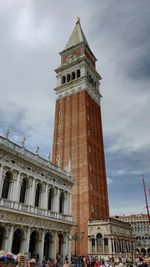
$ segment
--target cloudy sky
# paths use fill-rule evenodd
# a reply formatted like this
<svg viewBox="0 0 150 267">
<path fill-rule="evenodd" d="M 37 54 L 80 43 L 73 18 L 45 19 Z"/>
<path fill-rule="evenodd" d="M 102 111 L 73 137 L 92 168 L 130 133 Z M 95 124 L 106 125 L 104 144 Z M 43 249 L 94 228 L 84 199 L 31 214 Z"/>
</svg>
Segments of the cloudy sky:
<svg viewBox="0 0 150 267">
<path fill-rule="evenodd" d="M 97 69 L 102 77 L 101 83 L 103 126 L 109 194 L 110 208 L 111 215 L 146 213 L 141 175 L 144 174 L 147 187 L 150 187 L 150 59 L 150 0 L 75 0 L 54 0 L 0 0 L 0 135 L 5 135 L 6 131 L 10 129 L 10 139 L 18 143 L 26 136 L 26 147 L 34 152 L 38 144 L 40 147 L 40 155 L 46 158 L 52 146 L 55 100 L 55 95 L 53 89 L 56 85 L 56 76 L 54 70 L 60 63 L 60 56 L 58 52 L 62 51 L 75 25 L 76 17 L 80 17 L 82 27 L 91 49 L 98 60 Z M 149 203 L 150 198 L 148 194 Z"/>
</svg>

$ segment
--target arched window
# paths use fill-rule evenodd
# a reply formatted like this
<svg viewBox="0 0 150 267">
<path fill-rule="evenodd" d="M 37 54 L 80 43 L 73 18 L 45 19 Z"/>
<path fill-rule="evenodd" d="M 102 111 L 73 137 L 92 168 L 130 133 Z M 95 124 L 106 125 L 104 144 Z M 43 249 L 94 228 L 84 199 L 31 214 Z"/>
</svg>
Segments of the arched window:
<svg viewBox="0 0 150 267">
<path fill-rule="evenodd" d="M 106 238 L 104 238 L 104 246 L 108 246 L 108 239 Z"/>
<path fill-rule="evenodd" d="M 67 82 L 69 82 L 71 78 L 70 76 L 70 72 L 68 75 L 67 73 Z"/>
<path fill-rule="evenodd" d="M 66 77 L 64 75 L 62 78 L 62 83 L 63 85 L 66 81 Z"/>
<path fill-rule="evenodd" d="M 77 78 L 79 78 L 81 74 L 80 75 L 80 70 L 78 68 L 77 73 Z"/>
<path fill-rule="evenodd" d="M 103 243 L 102 234 L 98 233 L 96 238 L 97 242 L 97 251 L 98 253 L 102 252 L 103 247 Z"/>
<path fill-rule="evenodd" d="M 9 190 L 11 179 L 9 172 L 6 172 L 4 181 L 3 185 L 2 194 L 2 198 L 3 198 L 7 199 L 8 197 Z"/>
<path fill-rule="evenodd" d="M 37 184 L 36 192 L 35 199 L 35 206 L 38 207 L 39 207 L 40 198 L 41 190 L 41 185 L 39 184 Z"/>
<path fill-rule="evenodd" d="M 95 239 L 93 237 L 91 241 L 92 241 L 92 253 L 95 253 Z"/>
<path fill-rule="evenodd" d="M 47 261 L 52 255 L 51 256 L 52 249 L 52 235 L 49 233 L 48 232 L 45 236 L 44 245 L 44 256 Z"/>
<path fill-rule="evenodd" d="M 52 187 L 49 192 L 48 199 L 48 210 L 52 210 L 53 208 L 53 201 L 54 193 Z"/>
<path fill-rule="evenodd" d="M 62 213 L 64 212 L 64 194 L 62 191 L 60 195 L 59 208 L 59 212 Z"/>
<path fill-rule="evenodd" d="M 72 80 L 76 79 L 75 78 L 75 72 L 72 72 Z"/>
<path fill-rule="evenodd" d="M 22 203 L 26 202 L 25 201 L 25 199 L 26 189 L 27 185 L 25 177 L 22 181 L 22 183 L 20 193 L 20 197 L 19 201 Z"/>
</svg>

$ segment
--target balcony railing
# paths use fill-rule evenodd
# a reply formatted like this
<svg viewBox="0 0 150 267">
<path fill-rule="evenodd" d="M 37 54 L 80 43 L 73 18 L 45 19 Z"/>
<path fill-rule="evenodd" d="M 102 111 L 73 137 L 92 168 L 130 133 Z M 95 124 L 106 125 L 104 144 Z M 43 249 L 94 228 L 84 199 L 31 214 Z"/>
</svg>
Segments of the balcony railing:
<svg viewBox="0 0 150 267">
<path fill-rule="evenodd" d="M 37 215 L 42 217 L 46 217 L 48 219 L 62 220 L 68 222 L 72 222 L 72 216 L 67 214 L 61 213 L 55 211 L 39 208 L 41 207 L 36 207 L 25 204 L 24 203 L 20 203 L 6 199 L 1 198 L 0 201 L 0 207 L 7 208 L 10 210 L 14 210 L 21 213 L 21 212 L 29 214 L 34 216 Z"/>
</svg>

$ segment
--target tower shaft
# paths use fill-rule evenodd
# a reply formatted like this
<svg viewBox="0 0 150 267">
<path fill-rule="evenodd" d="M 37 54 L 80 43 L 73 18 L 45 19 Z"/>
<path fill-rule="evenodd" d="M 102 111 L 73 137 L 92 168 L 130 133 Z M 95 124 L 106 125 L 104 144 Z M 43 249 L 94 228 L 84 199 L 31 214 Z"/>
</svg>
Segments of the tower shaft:
<svg viewBox="0 0 150 267">
<path fill-rule="evenodd" d="M 84 255 L 88 254 L 88 221 L 95 219 L 102 219 L 109 216 L 108 198 L 106 176 L 105 161 L 102 128 L 100 102 L 99 81 L 101 78 L 95 68 L 95 63 L 96 59 L 90 49 L 82 30 L 79 20 L 65 48 L 61 53 L 61 66 L 56 70 L 57 76 L 57 86 L 55 90 L 57 96 L 55 116 L 54 137 L 53 145 L 52 162 L 57 165 L 62 169 L 66 169 L 67 165 L 71 160 L 71 174 L 74 178 L 74 182 L 72 194 L 72 208 L 73 218 L 78 227 L 78 234 L 84 231 L 84 237 L 82 241 L 80 240 L 77 241 L 77 251 L 79 255 Z"/>
</svg>

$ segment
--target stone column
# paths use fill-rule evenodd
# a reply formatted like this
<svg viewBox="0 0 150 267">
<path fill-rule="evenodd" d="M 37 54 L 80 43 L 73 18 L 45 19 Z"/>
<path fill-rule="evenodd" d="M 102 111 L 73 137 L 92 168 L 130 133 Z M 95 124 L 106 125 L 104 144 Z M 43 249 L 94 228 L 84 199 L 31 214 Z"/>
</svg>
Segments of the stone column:
<svg viewBox="0 0 150 267">
<path fill-rule="evenodd" d="M 46 184 L 45 191 L 44 201 L 43 206 L 44 209 L 48 209 L 48 184 Z"/>
<path fill-rule="evenodd" d="M 30 204 L 31 206 L 35 206 L 35 198 L 36 184 L 34 178 L 32 181 L 32 186 L 30 192 L 30 198 L 29 196 L 30 200 Z"/>
<path fill-rule="evenodd" d="M 13 171 L 13 178 L 14 184 L 13 188 L 12 197 L 11 199 L 17 202 L 19 202 L 20 194 L 21 185 L 20 182 L 20 173 L 17 171 Z"/>
<path fill-rule="evenodd" d="M 12 180 L 10 185 L 9 198 L 9 199 L 13 201 L 17 201 L 17 203 L 20 195 L 20 192 L 17 191 L 18 187 L 17 186 L 17 181 L 19 173 L 17 170 L 13 170 L 12 173 Z"/>
<path fill-rule="evenodd" d="M 13 201 L 13 196 L 14 184 L 14 180 L 12 180 L 10 184 L 9 192 L 8 199 L 12 201 Z"/>
<path fill-rule="evenodd" d="M 44 181 L 42 184 L 42 190 L 41 195 L 40 206 L 41 208 L 46 209 L 47 208 L 47 204 L 46 191 L 46 184 Z"/>
<path fill-rule="evenodd" d="M 95 253 L 97 254 L 98 253 L 97 248 L 97 239 L 95 237 Z"/>
<path fill-rule="evenodd" d="M 115 253 L 115 252 L 114 239 L 112 237 L 111 241 L 112 253 L 112 254 Z"/>
<path fill-rule="evenodd" d="M 66 239 L 65 237 L 62 247 L 62 264 L 64 260 L 66 255 L 67 255 L 66 250 L 67 252 L 67 246 Z"/>
<path fill-rule="evenodd" d="M 83 77 L 87 75 L 86 72 L 85 68 L 82 66 L 81 69 L 81 77 Z"/>
<path fill-rule="evenodd" d="M 10 225 L 11 226 L 8 226 L 7 230 L 8 230 L 5 242 L 5 246 L 4 251 L 10 252 L 11 251 L 13 238 L 14 226 Z"/>
<path fill-rule="evenodd" d="M 53 243 L 52 256 L 55 260 L 56 259 L 57 249 L 57 240 L 58 242 L 57 232 L 54 232 L 53 235 Z"/>
<path fill-rule="evenodd" d="M 23 249 L 25 250 L 22 252 L 27 253 L 29 252 L 30 239 L 31 229 L 29 226 L 26 231 L 26 236 Z"/>
<path fill-rule="evenodd" d="M 68 238 L 67 234 L 66 232 L 65 241 L 66 241 L 65 244 L 66 244 L 65 255 L 69 256 L 68 257 L 69 263 L 71 263 L 71 243 Z"/>
<path fill-rule="evenodd" d="M 102 240 L 102 245 L 103 253 L 105 253 L 104 241 L 104 237 Z"/>
<path fill-rule="evenodd" d="M 111 238 L 108 238 L 108 253 L 111 254 L 112 254 L 112 249 Z"/>
<path fill-rule="evenodd" d="M 55 198 L 54 203 L 54 211 L 58 212 L 59 210 L 59 189 L 55 187 L 54 190 L 54 194 Z"/>
<path fill-rule="evenodd" d="M 90 238 L 88 238 L 88 250 L 90 255 L 92 251 L 91 246 L 92 239 Z"/>
<path fill-rule="evenodd" d="M 32 195 L 33 191 L 32 186 L 33 188 L 33 177 L 30 176 L 29 179 L 29 183 L 27 188 L 26 199 L 26 204 L 30 205 L 31 206 L 33 202 L 32 196 L 33 197 Z"/>
<path fill-rule="evenodd" d="M 41 265 L 43 258 L 44 250 L 44 246 L 45 232 L 46 231 L 42 230 L 39 242 L 38 250 L 39 258 L 39 262 Z"/>
</svg>

